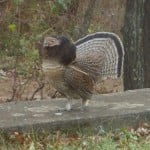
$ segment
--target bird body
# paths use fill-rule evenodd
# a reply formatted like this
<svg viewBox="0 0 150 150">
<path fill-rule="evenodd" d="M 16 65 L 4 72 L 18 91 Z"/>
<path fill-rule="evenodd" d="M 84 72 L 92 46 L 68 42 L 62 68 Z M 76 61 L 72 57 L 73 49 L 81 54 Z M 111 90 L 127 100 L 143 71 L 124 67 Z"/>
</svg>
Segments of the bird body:
<svg viewBox="0 0 150 150">
<path fill-rule="evenodd" d="M 118 36 L 112 33 L 103 32 L 101 33 L 97 33 L 89 35 L 83 38 L 78 40 L 77 42 L 73 43 L 65 37 L 59 37 L 57 38 L 48 36 L 50 37 L 44 37 L 43 48 L 39 51 L 43 61 L 42 65 L 43 71 L 45 75 L 45 80 L 55 88 L 61 93 L 67 97 L 68 101 L 72 99 L 77 99 L 82 98 L 82 110 L 87 100 L 91 98 L 94 85 L 99 77 L 114 77 L 112 78 L 120 77 L 122 74 L 123 61 L 124 53 L 123 47 L 121 41 Z M 66 107 L 69 111 L 71 108 L 69 102 Z"/>
<path fill-rule="evenodd" d="M 45 62 L 44 62 L 42 66 L 44 74 L 45 74 L 45 81 L 49 84 L 50 84 L 61 93 L 66 96 L 69 100 L 74 99 L 79 99 L 81 98 L 85 100 L 91 98 L 94 84 L 93 80 L 87 73 L 72 65 L 68 65 L 67 67 L 61 66 L 63 65 L 53 66 L 55 67 L 50 66 L 48 67 L 47 63 L 49 64 L 51 63 Z"/>
</svg>

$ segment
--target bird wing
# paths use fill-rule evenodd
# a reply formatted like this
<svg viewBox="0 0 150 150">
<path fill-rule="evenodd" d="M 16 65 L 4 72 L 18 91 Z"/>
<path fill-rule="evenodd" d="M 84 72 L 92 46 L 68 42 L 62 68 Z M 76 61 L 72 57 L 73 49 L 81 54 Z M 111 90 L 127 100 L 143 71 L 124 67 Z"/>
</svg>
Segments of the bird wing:
<svg viewBox="0 0 150 150">
<path fill-rule="evenodd" d="M 76 59 L 74 65 L 80 68 L 86 72 L 90 74 L 94 77 L 100 76 L 103 77 L 110 77 L 114 78 L 118 77 L 122 75 L 123 61 L 124 51 L 121 40 L 120 39 L 116 34 L 107 32 L 99 32 L 92 34 L 80 39 L 79 40 L 75 42 L 75 44 L 77 48 L 76 55 Z"/>
<path fill-rule="evenodd" d="M 77 92 L 79 96 L 80 95 L 83 99 L 87 99 L 91 97 L 93 89 L 94 82 L 93 81 L 93 80 L 89 75 L 79 71 L 74 68 L 73 68 L 70 66 L 68 66 L 65 71 L 64 75 L 64 79 L 70 88 L 76 91 L 76 94 Z"/>
</svg>

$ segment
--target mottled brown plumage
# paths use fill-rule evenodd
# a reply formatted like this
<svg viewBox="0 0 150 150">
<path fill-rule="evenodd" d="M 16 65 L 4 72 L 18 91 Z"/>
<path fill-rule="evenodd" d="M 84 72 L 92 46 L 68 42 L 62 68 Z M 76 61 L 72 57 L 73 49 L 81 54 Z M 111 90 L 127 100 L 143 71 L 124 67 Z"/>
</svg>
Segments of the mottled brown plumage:
<svg viewBox="0 0 150 150">
<path fill-rule="evenodd" d="M 54 86 L 59 92 L 64 94 L 68 98 L 69 102 L 72 99 L 77 99 L 82 98 L 82 110 L 87 100 L 91 98 L 94 85 L 98 77 L 118 76 L 118 72 L 122 69 L 123 55 L 123 47 L 119 50 L 122 51 L 122 56 L 116 52 L 117 46 L 114 41 L 117 39 L 122 47 L 121 42 L 117 38 L 115 39 L 111 38 L 116 36 L 106 32 L 107 37 L 110 34 L 108 41 L 104 41 L 97 47 L 91 44 L 91 48 L 88 43 L 92 41 L 98 43 L 96 39 L 104 39 L 101 37 L 96 37 L 92 35 L 88 36 L 82 39 L 78 41 L 74 44 L 69 40 L 65 37 L 57 37 L 59 38 L 51 37 L 45 37 L 43 44 L 43 49 L 40 50 L 40 54 L 42 58 L 43 62 L 42 67 L 45 74 L 45 80 Z M 109 48 L 104 46 L 109 44 L 109 40 L 112 40 L 115 47 L 110 54 L 105 49 L 113 48 L 110 43 Z M 107 63 L 108 57 L 111 57 L 114 51 L 115 54 L 113 60 Z M 119 62 L 119 57 L 121 57 L 121 66 L 118 70 Z M 68 103 L 66 109 L 70 110 L 71 108 Z M 96 36 L 101 34 L 102 33 L 97 33 Z M 110 63 L 115 63 L 111 66 Z M 89 38 L 86 40 L 87 37 Z M 84 46 L 85 43 L 85 48 Z"/>
</svg>

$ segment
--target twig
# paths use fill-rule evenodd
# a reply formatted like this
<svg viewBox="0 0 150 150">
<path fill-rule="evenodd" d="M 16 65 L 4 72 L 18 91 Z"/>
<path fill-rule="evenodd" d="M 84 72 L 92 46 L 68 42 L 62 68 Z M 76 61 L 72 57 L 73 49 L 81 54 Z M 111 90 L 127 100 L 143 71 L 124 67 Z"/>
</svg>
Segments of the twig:
<svg viewBox="0 0 150 150">
<path fill-rule="evenodd" d="M 10 99 L 8 99 L 8 102 L 10 102 L 14 100 L 17 90 L 17 82 L 16 84 L 17 80 L 17 72 L 15 67 L 13 78 L 13 82 L 12 91 L 12 95 Z"/>
<path fill-rule="evenodd" d="M 56 94 L 58 93 L 57 89 L 51 97 L 52 99 L 55 98 L 56 98 Z"/>
<path fill-rule="evenodd" d="M 38 88 L 34 91 L 32 95 L 29 99 L 30 101 L 33 100 L 36 93 L 44 88 L 44 83 L 41 83 Z M 42 92 L 41 94 L 43 95 Z"/>
</svg>

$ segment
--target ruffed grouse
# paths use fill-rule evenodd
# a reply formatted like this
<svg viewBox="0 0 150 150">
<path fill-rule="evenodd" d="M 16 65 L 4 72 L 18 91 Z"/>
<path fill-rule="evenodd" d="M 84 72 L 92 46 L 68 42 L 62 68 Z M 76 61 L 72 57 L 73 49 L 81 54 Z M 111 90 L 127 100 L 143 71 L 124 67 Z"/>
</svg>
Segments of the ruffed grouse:
<svg viewBox="0 0 150 150">
<path fill-rule="evenodd" d="M 105 78 L 109 77 L 116 78 L 122 75 L 124 52 L 122 43 L 120 39 L 116 34 L 107 32 L 99 32 L 87 36 L 83 38 L 78 40 L 77 42 L 73 43 L 64 36 L 58 37 L 53 37 L 49 36 L 44 38 L 43 47 L 40 51 L 40 55 L 42 59 L 42 67 L 45 74 L 45 80 L 55 88 L 61 93 L 67 97 L 68 101 L 66 107 L 67 111 L 71 109 L 71 105 L 70 100 L 75 99 L 82 99 L 82 103 L 81 108 L 83 109 L 86 104 L 87 100 L 91 98 L 94 85 L 98 78 Z"/>
</svg>

